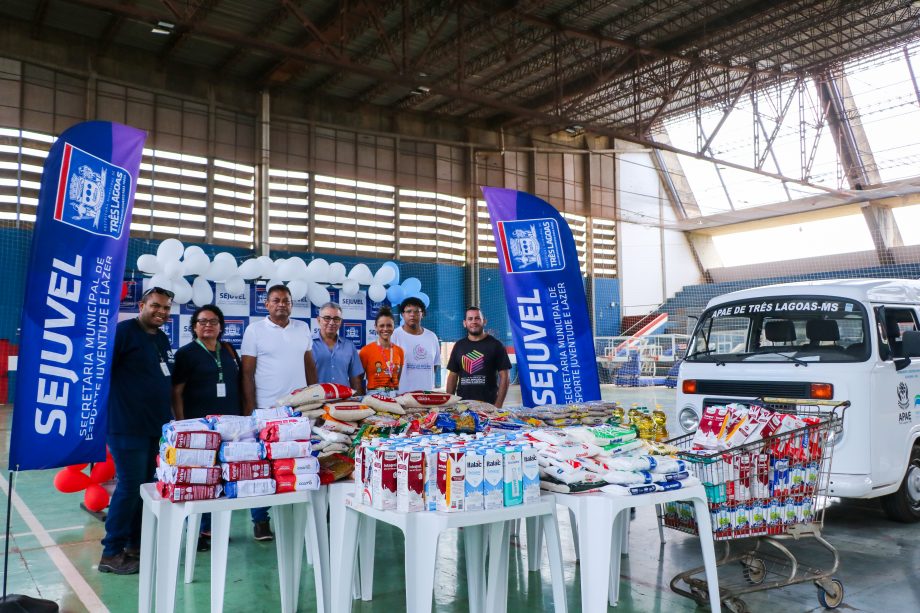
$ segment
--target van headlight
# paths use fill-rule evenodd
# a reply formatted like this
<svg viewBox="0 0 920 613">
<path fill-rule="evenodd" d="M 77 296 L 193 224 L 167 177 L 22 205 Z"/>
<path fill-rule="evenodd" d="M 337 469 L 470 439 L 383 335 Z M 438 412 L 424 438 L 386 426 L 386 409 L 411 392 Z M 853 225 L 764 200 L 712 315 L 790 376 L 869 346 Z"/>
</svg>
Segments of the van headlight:
<svg viewBox="0 0 920 613">
<path fill-rule="evenodd" d="M 678 421 L 681 427 L 685 432 L 690 433 L 694 432 L 698 427 L 700 418 L 696 408 L 692 405 L 688 404 L 679 411 L 678 416 Z"/>
</svg>

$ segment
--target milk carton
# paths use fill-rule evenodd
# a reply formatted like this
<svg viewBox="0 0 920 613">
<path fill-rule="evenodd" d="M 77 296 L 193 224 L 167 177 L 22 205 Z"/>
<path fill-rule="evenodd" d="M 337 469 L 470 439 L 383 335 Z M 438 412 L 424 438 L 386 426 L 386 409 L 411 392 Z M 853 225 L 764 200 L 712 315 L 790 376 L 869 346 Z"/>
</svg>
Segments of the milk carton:
<svg viewBox="0 0 920 613">
<path fill-rule="evenodd" d="M 425 506 L 424 489 L 424 457 L 420 449 L 401 449 L 397 454 L 396 479 L 396 510 L 402 512 L 416 512 L 423 511 Z"/>
<path fill-rule="evenodd" d="M 440 496 L 437 479 L 438 455 L 439 449 L 433 445 L 423 446 L 424 474 L 425 510 L 429 511 L 433 511 L 437 510 L 438 504 L 437 502 Z"/>
<path fill-rule="evenodd" d="M 538 456 L 535 448 L 528 446 L 523 449 L 522 454 L 523 490 L 523 504 L 529 504 L 539 502 L 540 494 L 539 464 L 537 458 Z"/>
<path fill-rule="evenodd" d="M 483 463 L 484 467 L 483 484 L 484 509 L 496 509 L 503 508 L 504 504 L 504 475 L 503 454 L 494 448 L 488 447 L 483 450 Z"/>
<path fill-rule="evenodd" d="M 521 447 L 515 447 L 509 446 L 500 449 L 503 456 L 504 474 L 504 506 L 515 506 L 523 503 L 523 468 Z"/>
<path fill-rule="evenodd" d="M 443 450 L 438 453 L 437 468 L 437 480 L 439 495 L 437 502 L 437 510 L 441 511 L 452 512 L 464 510 L 465 477 L 465 449 L 457 447 L 453 447 L 448 450 Z"/>
<path fill-rule="evenodd" d="M 364 466 L 364 457 L 365 445 L 362 443 L 355 448 L 355 454 L 354 458 L 355 462 L 355 469 L 353 472 L 355 487 L 354 493 L 355 499 L 363 502 L 364 480 L 365 467 Z"/>
<path fill-rule="evenodd" d="M 396 470 L 397 456 L 396 452 L 390 449 L 378 449 L 374 455 L 372 481 L 372 508 L 383 510 L 396 510 Z"/>
<path fill-rule="evenodd" d="M 466 511 L 476 511 L 485 509 L 484 502 L 483 484 L 484 474 L 484 454 L 478 449 L 468 447 L 466 457 L 465 490 L 465 500 L 464 505 Z"/>
</svg>

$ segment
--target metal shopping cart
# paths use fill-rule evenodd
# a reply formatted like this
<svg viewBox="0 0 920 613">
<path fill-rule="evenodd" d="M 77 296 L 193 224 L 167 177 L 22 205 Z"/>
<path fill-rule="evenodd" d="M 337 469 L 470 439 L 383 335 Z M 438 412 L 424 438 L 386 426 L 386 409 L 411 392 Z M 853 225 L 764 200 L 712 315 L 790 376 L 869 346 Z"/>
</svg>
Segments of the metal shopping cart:
<svg viewBox="0 0 920 613">
<path fill-rule="evenodd" d="M 839 567 L 839 552 L 821 536 L 835 436 L 841 433 L 844 413 L 850 402 L 764 398 L 749 404 L 798 417 L 800 427 L 784 431 L 781 427 L 771 436 L 720 451 L 696 451 L 692 449 L 693 434 L 668 441 L 680 450 L 679 455 L 706 487 L 712 521 L 713 539 L 725 543 L 724 554 L 718 562 L 721 599 L 725 608 L 734 613 L 748 613 L 741 595 L 811 581 L 817 586 L 819 605 L 832 610 L 843 602 L 844 585 L 832 576 Z M 670 583 L 672 590 L 701 604 L 709 603 L 703 566 L 678 574 Z M 693 534 L 699 534 L 691 505 L 679 502 L 665 505 L 661 519 L 666 527 Z M 828 559 L 820 566 L 805 566 L 797 557 Z M 807 537 L 814 541 L 797 543 Z M 734 427 L 726 421 L 726 429 Z"/>
</svg>

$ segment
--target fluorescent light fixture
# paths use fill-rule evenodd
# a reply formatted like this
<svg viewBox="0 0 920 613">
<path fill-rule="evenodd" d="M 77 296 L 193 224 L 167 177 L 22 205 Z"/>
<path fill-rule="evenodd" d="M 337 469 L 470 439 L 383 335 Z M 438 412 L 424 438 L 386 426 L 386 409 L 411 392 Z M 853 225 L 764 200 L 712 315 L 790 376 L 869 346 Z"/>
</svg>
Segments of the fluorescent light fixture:
<svg viewBox="0 0 920 613">
<path fill-rule="evenodd" d="M 176 27 L 173 23 L 161 20 L 156 23 L 157 27 L 164 29 L 172 30 Z"/>
<path fill-rule="evenodd" d="M 175 24 L 165 21 L 161 20 L 156 23 L 156 25 L 151 29 L 151 33 L 159 35 L 168 35 L 172 33 L 175 28 Z"/>
<path fill-rule="evenodd" d="M 584 132 L 584 127 L 578 124 L 574 124 L 565 128 L 564 127 L 564 131 L 571 136 L 575 136 L 580 134 Z"/>
<path fill-rule="evenodd" d="M 169 30 L 157 27 L 153 27 L 150 32 L 154 34 L 161 35 L 167 35 L 171 34 L 171 31 Z"/>
</svg>

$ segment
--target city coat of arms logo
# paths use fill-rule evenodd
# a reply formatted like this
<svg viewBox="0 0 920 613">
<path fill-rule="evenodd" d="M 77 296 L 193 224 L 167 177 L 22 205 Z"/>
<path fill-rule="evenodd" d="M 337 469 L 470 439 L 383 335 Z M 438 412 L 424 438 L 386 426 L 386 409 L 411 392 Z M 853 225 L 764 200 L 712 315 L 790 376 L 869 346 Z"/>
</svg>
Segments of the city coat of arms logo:
<svg viewBox="0 0 920 613">
<path fill-rule="evenodd" d="M 500 248 L 504 256 L 505 271 L 509 273 L 540 272 L 565 269 L 565 261 L 558 223 L 552 218 L 497 222 Z"/>
<path fill-rule="evenodd" d="M 131 191 L 131 176 L 126 170 L 97 157 L 67 143 L 64 148 L 55 201 L 54 219 L 66 224 L 90 233 L 115 239 L 120 238 L 124 229 L 128 208 L 128 201 Z"/>
</svg>

